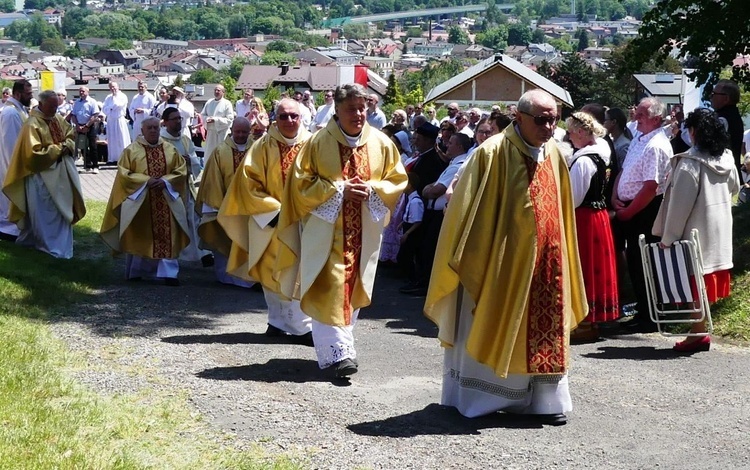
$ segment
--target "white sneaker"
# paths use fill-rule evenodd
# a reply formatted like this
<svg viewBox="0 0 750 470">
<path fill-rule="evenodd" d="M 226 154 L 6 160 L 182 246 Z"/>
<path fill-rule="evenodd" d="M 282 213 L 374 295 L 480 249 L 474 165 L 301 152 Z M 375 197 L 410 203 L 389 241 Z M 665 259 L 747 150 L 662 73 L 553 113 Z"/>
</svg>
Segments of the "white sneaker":
<svg viewBox="0 0 750 470">
<path fill-rule="evenodd" d="M 99 174 L 99 169 L 97 168 L 95 168 L 91 170 L 91 173 L 95 174 Z"/>
</svg>

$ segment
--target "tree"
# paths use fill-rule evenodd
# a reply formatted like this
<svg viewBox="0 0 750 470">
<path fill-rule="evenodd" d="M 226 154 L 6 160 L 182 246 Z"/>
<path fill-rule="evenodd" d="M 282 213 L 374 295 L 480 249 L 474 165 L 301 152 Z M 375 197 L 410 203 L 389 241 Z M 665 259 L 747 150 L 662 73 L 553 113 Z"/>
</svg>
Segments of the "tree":
<svg viewBox="0 0 750 470">
<path fill-rule="evenodd" d="M 475 38 L 477 43 L 495 50 L 504 50 L 508 45 L 508 29 L 505 25 L 501 25 L 489 29 L 482 33 L 477 34 Z"/>
<path fill-rule="evenodd" d="M 263 102 L 265 107 L 267 111 L 271 110 L 273 106 L 273 102 L 281 99 L 282 89 L 277 84 L 276 86 L 272 85 L 272 82 L 269 82 L 265 89 L 263 93 Z"/>
<path fill-rule="evenodd" d="M 116 39 L 109 42 L 108 47 L 110 49 L 125 50 L 129 49 L 133 49 L 133 45 L 132 41 L 125 39 Z"/>
<path fill-rule="evenodd" d="M 189 80 L 188 79 L 189 83 L 195 84 L 199 85 L 207 83 L 216 83 L 220 81 L 218 74 L 209 68 L 205 68 L 192 73 Z"/>
<path fill-rule="evenodd" d="M 569 92 L 575 108 L 578 108 L 593 99 L 593 94 L 592 89 L 596 87 L 594 73 L 582 58 L 573 52 L 567 56 L 559 65 L 553 69 L 552 76 L 548 78 Z"/>
<path fill-rule="evenodd" d="M 293 65 L 297 63 L 297 59 L 291 55 L 272 51 L 264 53 L 260 61 L 260 65 L 279 65 L 283 62 L 287 62 L 289 65 Z"/>
<path fill-rule="evenodd" d="M 55 55 L 59 55 L 63 54 L 66 50 L 66 46 L 63 40 L 59 36 L 54 38 L 48 38 L 44 39 L 40 45 L 40 50 L 43 51 L 48 52 Z"/>
<path fill-rule="evenodd" d="M 1 1 L 0 2 L 0 11 L 4 12 L 5 13 L 11 13 L 15 11 L 15 2 L 12 0 L 3 0 Z"/>
<path fill-rule="evenodd" d="M 528 25 L 523 24 L 519 23 L 509 24 L 507 30 L 507 43 L 510 45 L 518 45 L 525 46 L 529 44 L 532 40 L 532 33 Z"/>
<path fill-rule="evenodd" d="M 589 35 L 587 30 L 583 29 L 578 29 L 578 41 L 577 52 L 581 52 L 589 47 Z"/>
<path fill-rule="evenodd" d="M 547 41 L 544 31 L 541 29 L 536 29 L 532 32 L 532 36 L 531 43 L 535 43 L 538 44 L 543 43 Z"/>
<path fill-rule="evenodd" d="M 677 58 L 692 57 L 695 71 L 689 75 L 700 84 L 713 84 L 718 78 L 723 68 L 731 66 L 738 53 L 747 53 L 747 46 L 750 35 L 750 24 L 748 20 L 746 0 L 724 0 L 720 2 L 712 0 L 663 0 L 656 3 L 651 10 L 646 13 L 639 31 L 639 36 L 628 44 L 626 52 L 630 61 L 636 69 L 649 58 L 657 50 L 662 58 L 671 54 L 674 47 L 678 47 Z M 732 78 L 748 87 L 750 83 L 750 70 L 748 66 L 739 67 L 735 66 L 732 70 Z M 628 9 L 627 1 L 624 7 Z"/>
<path fill-rule="evenodd" d="M 282 40 L 276 40 L 270 42 L 266 47 L 266 52 L 278 52 L 287 54 L 292 52 L 296 49 L 292 44 L 286 41 Z"/>
<path fill-rule="evenodd" d="M 457 26 L 450 26 L 448 34 L 448 42 L 454 44 L 468 44 L 470 43 L 468 35 L 465 31 Z"/>
<path fill-rule="evenodd" d="M 388 78 L 388 83 L 385 94 L 384 99 L 384 103 L 386 106 L 390 106 L 394 109 L 405 108 L 405 101 L 399 85 L 396 80 L 395 74 L 391 74 Z"/>
<path fill-rule="evenodd" d="M 421 37 L 423 32 L 421 28 L 421 27 L 416 26 L 412 26 L 407 29 L 406 36 L 409 38 L 416 38 Z"/>
</svg>

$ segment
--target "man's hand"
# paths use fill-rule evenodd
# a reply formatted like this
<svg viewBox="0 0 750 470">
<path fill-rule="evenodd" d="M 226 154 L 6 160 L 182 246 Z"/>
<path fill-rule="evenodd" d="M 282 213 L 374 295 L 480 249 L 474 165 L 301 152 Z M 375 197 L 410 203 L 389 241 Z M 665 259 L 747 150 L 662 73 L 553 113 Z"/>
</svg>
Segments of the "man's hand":
<svg viewBox="0 0 750 470">
<path fill-rule="evenodd" d="M 615 210 L 615 211 L 619 211 L 625 208 L 626 206 L 624 202 L 615 197 L 613 197 L 611 203 L 612 201 L 612 205 Z"/>
<path fill-rule="evenodd" d="M 162 179 L 156 178 L 150 178 L 148 182 L 147 183 L 147 187 L 150 189 L 162 189 L 166 187 L 165 183 Z"/>
<path fill-rule="evenodd" d="M 367 200 L 369 197 L 371 190 L 370 186 L 358 177 L 344 181 L 344 189 L 343 193 L 344 199 L 356 202 L 361 202 Z"/>
<path fill-rule="evenodd" d="M 207 123 L 212 123 L 216 120 L 212 117 L 208 117 L 206 120 Z"/>
</svg>

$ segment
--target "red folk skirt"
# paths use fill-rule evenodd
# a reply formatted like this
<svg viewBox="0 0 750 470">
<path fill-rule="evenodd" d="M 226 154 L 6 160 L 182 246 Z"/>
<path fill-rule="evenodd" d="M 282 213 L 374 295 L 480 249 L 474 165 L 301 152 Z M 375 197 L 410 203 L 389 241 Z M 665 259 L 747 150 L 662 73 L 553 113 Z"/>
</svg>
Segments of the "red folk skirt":
<svg viewBox="0 0 750 470">
<path fill-rule="evenodd" d="M 593 323 L 613 321 L 619 317 L 619 304 L 617 270 L 615 251 L 609 216 L 606 209 L 596 209 L 585 207 L 579 207 L 575 211 L 579 252 L 583 276 L 590 314 L 584 320 Z"/>
<path fill-rule="evenodd" d="M 722 298 L 728 297 L 730 293 L 731 276 L 729 270 L 722 270 L 703 275 L 708 302 L 713 303 Z M 697 287 L 693 278 L 691 277 L 690 282 L 692 291 L 694 298 L 698 298 Z"/>
</svg>

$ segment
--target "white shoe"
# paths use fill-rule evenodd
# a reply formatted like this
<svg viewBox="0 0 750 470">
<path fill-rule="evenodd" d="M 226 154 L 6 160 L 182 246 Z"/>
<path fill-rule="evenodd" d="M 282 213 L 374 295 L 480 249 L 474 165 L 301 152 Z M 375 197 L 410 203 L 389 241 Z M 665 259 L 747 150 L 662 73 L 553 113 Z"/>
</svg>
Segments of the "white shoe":
<svg viewBox="0 0 750 470">
<path fill-rule="evenodd" d="M 99 169 L 97 168 L 95 168 L 91 170 L 91 173 L 95 174 L 99 174 Z"/>
</svg>

